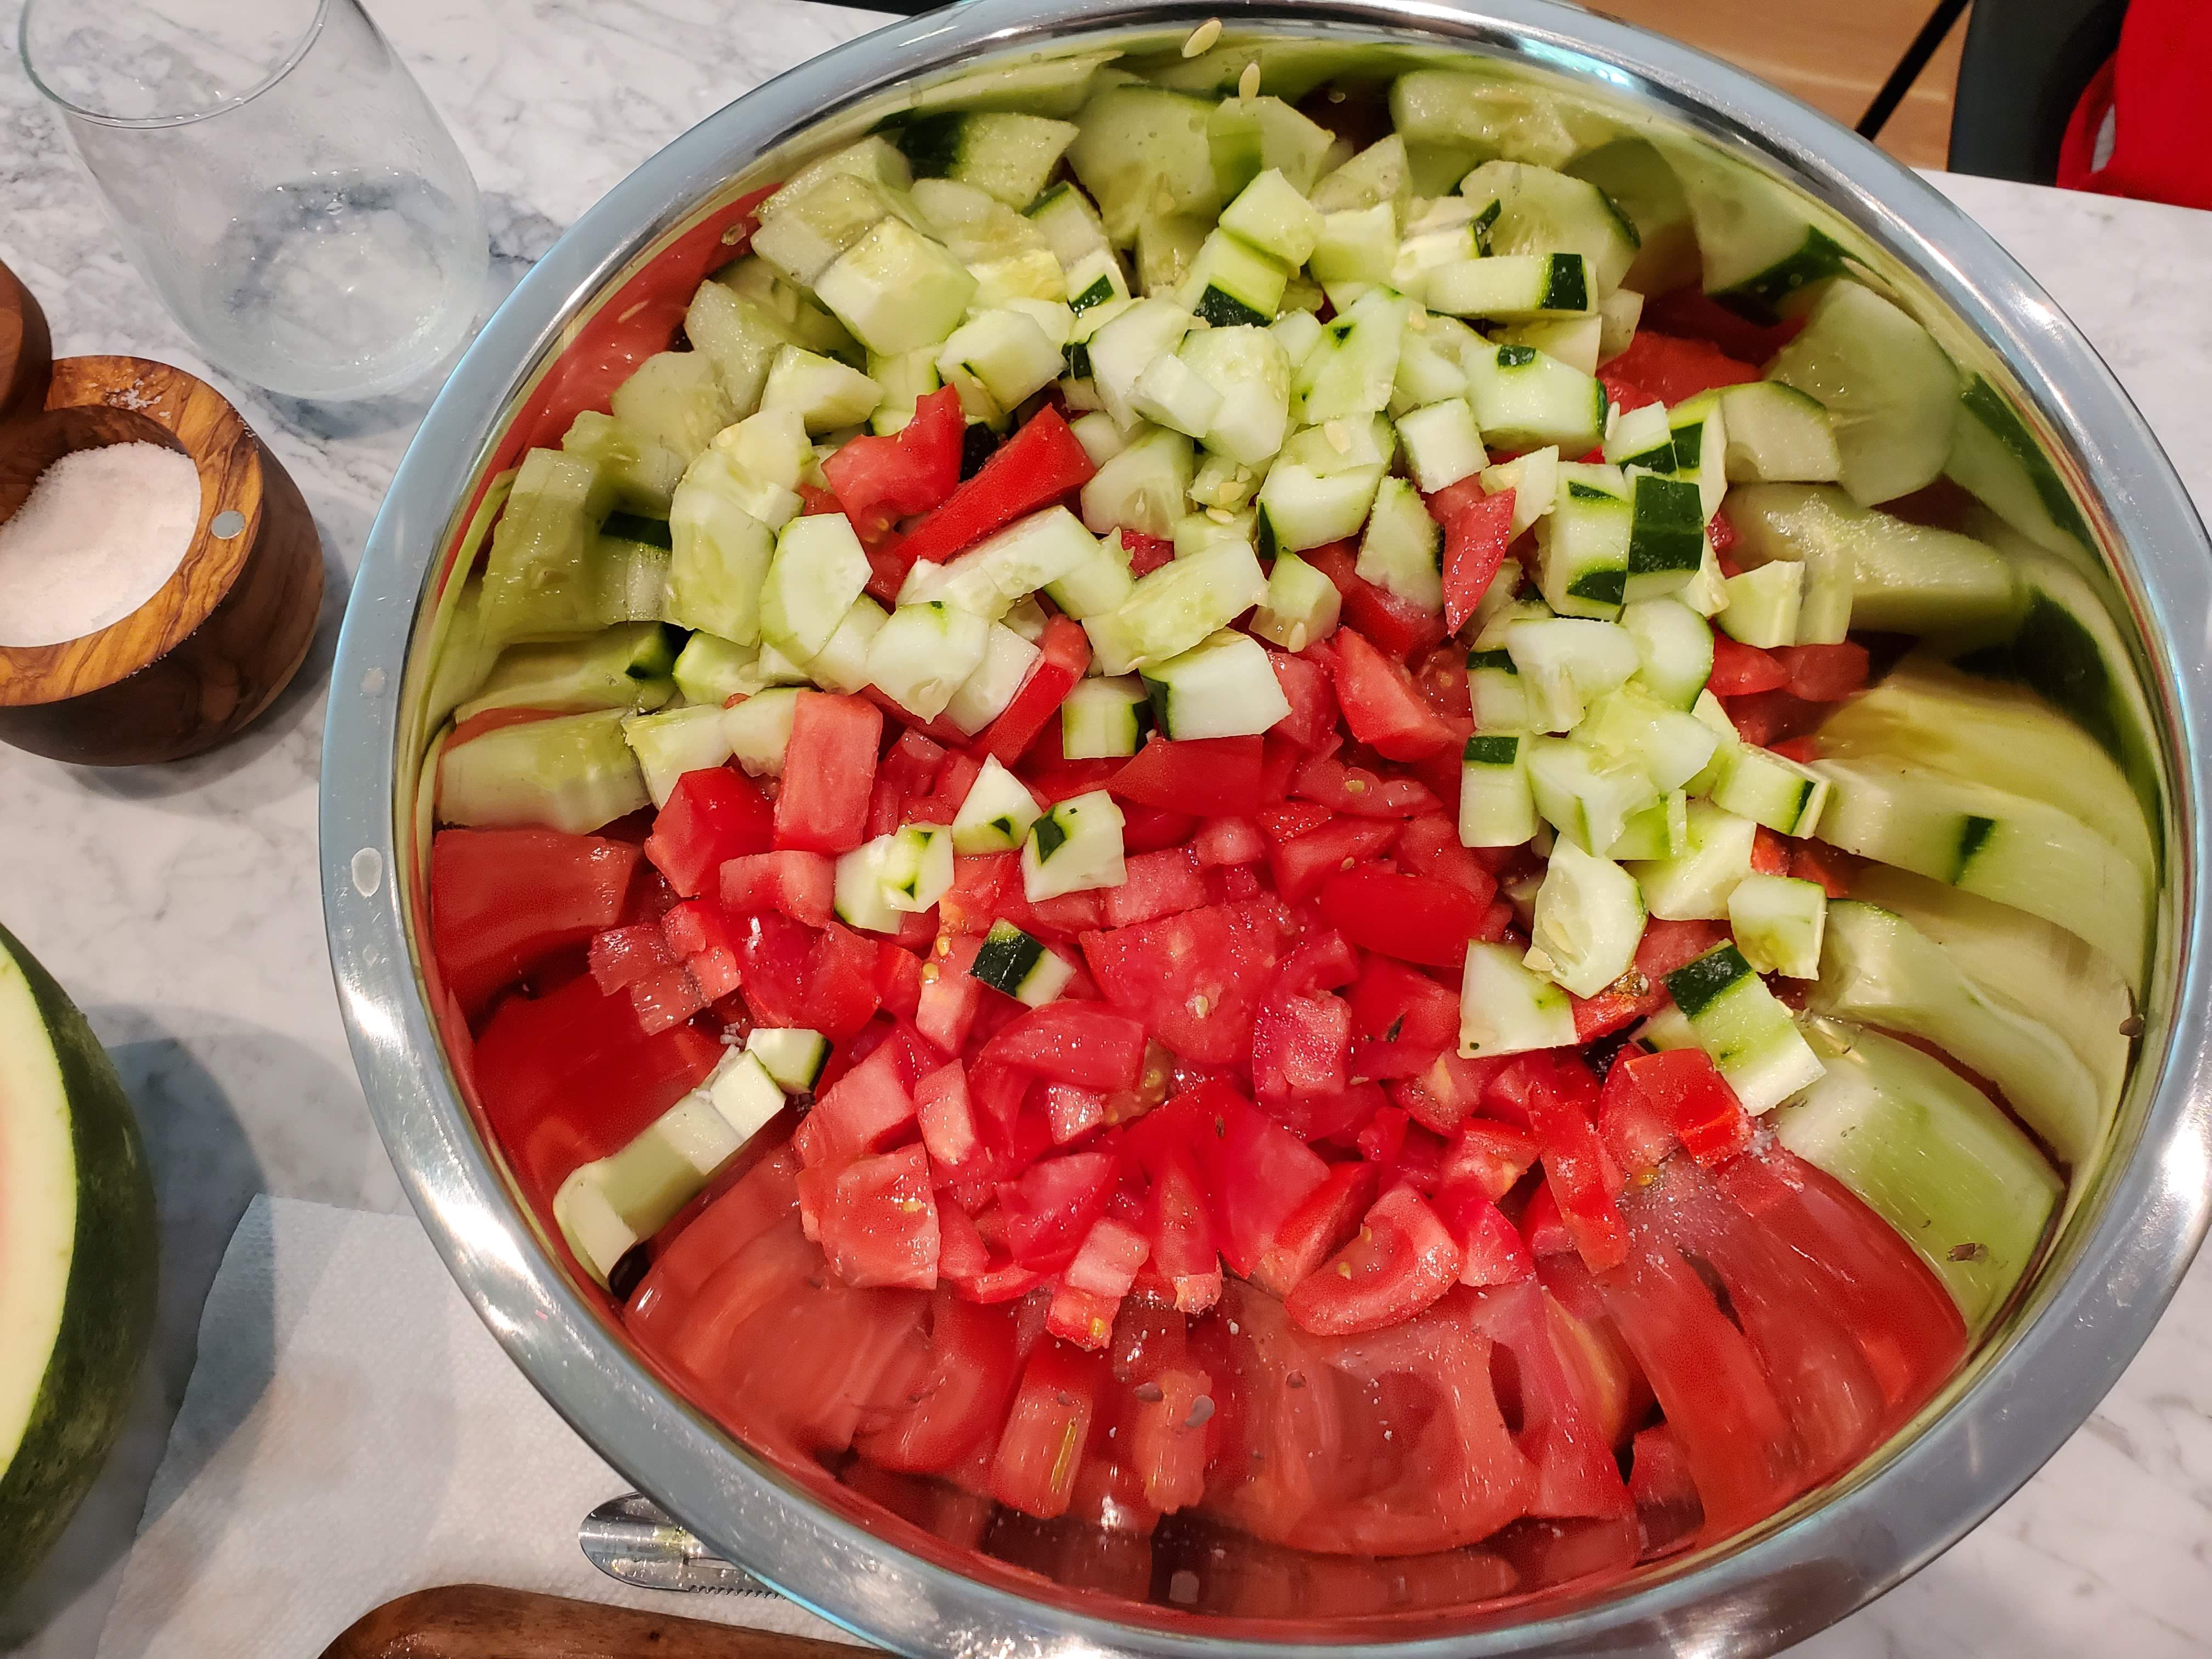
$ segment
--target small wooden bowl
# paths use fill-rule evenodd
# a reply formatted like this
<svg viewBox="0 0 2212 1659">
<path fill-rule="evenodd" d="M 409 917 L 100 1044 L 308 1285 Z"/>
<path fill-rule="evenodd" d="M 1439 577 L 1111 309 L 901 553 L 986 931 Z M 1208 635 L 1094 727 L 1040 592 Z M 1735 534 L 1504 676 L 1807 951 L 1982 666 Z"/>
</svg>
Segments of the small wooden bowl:
<svg viewBox="0 0 2212 1659">
<path fill-rule="evenodd" d="M 313 639 L 324 581 L 319 538 L 309 509 L 291 478 L 227 400 L 200 380 L 167 365 L 130 356 L 82 356 L 53 362 L 40 413 L 0 428 L 0 522 L 20 508 L 42 470 L 66 453 L 123 441 L 152 441 L 187 454 L 198 470 L 202 495 L 199 519 L 182 563 L 154 597 L 113 625 L 73 641 L 42 647 L 0 647 L 0 742 L 74 764 L 124 765 L 174 760 L 205 751 L 238 732 L 267 707 L 296 672 Z"/>
</svg>

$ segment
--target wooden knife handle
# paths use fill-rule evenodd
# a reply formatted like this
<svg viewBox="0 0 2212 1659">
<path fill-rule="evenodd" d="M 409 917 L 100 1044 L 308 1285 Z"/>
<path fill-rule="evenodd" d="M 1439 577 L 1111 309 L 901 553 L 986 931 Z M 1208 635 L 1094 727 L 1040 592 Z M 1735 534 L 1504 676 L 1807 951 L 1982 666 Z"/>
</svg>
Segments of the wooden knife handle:
<svg viewBox="0 0 2212 1659">
<path fill-rule="evenodd" d="M 424 1589 L 386 1603 L 361 1619 L 323 1652 L 322 1659 L 853 1659 L 872 1650 L 766 1631 L 720 1625 L 484 1585 L 469 1584 Z"/>
</svg>

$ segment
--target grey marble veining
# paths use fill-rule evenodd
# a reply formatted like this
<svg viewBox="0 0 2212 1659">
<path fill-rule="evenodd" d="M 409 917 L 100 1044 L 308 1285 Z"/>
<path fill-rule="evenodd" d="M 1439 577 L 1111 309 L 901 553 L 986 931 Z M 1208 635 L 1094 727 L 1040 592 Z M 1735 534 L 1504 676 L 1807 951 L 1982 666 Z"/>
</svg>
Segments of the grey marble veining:
<svg viewBox="0 0 2212 1659">
<path fill-rule="evenodd" d="M 133 1434 L 53 1566 L 0 1626 L 0 1638 L 50 1659 L 89 1653 L 162 1437 L 190 1371 L 198 1305 L 231 1228 L 255 1190 L 380 1210 L 403 1206 L 354 1079 L 331 988 L 315 880 L 315 792 L 325 682 L 337 620 L 367 527 L 427 398 L 325 406 L 271 397 L 212 373 L 290 469 L 322 528 L 330 582 L 321 635 L 301 679 L 253 731 L 228 750 L 195 763 L 117 774 L 69 768 L 0 750 L 0 915 L 83 1005 L 142 1109 L 159 1168 L 167 1261 L 158 1358 Z M 2200 1268 L 2119 1389 L 2053 1463 L 1972 1539 L 1874 1607 L 1808 1645 L 1819 1659 L 2007 1653 L 2035 1659 L 2107 1648 L 2141 1659 L 2212 1652 L 2212 1269 Z M 796 0 L 380 0 L 375 14 L 452 126 L 485 193 L 495 253 L 487 307 L 602 192 L 665 141 L 763 78 L 872 26 L 870 15 Z M 2212 334 L 2201 284 L 2212 263 L 2212 216 L 1970 179 L 1937 180 L 2014 251 L 2085 330 L 2159 430 L 2202 506 L 2212 503 L 2212 421 L 2202 393 Z M 0 252 L 46 305 L 58 354 L 133 351 L 209 374 L 129 264 L 42 101 L 13 64 L 0 69 Z M 0 38 L 14 39 L 16 0 L 0 0 Z"/>
</svg>

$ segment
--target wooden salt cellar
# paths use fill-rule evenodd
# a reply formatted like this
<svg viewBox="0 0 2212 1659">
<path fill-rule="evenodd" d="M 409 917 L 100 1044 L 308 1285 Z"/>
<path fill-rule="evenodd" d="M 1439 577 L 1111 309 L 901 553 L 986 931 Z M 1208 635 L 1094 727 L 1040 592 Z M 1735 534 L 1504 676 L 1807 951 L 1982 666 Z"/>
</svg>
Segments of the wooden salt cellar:
<svg viewBox="0 0 2212 1659">
<path fill-rule="evenodd" d="M 295 673 L 313 641 L 324 583 L 319 540 L 309 508 L 289 475 L 228 401 L 204 381 L 169 366 L 131 356 L 85 356 L 51 362 L 46 321 L 29 293 L 0 264 L 0 522 L 20 509 L 43 470 L 67 453 L 122 442 L 150 441 L 188 455 L 200 476 L 201 512 L 185 558 L 155 596 L 114 624 L 76 640 L 45 647 L 0 647 L 0 742 L 74 764 L 123 765 L 174 760 L 206 751 L 236 734 L 267 707 Z"/>
</svg>

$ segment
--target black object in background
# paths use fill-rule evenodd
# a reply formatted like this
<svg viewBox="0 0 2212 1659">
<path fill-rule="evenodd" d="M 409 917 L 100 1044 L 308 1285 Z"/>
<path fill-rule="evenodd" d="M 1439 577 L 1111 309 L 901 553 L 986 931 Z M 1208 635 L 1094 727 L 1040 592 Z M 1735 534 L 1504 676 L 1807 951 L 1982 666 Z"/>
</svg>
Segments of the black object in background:
<svg viewBox="0 0 2212 1659">
<path fill-rule="evenodd" d="M 2060 148 L 2069 118 L 2087 82 L 2117 50 L 2127 0 L 1976 0 L 1969 21 L 1956 91 L 1947 166 L 1953 171 L 2047 185 L 2055 179 Z"/>
</svg>

